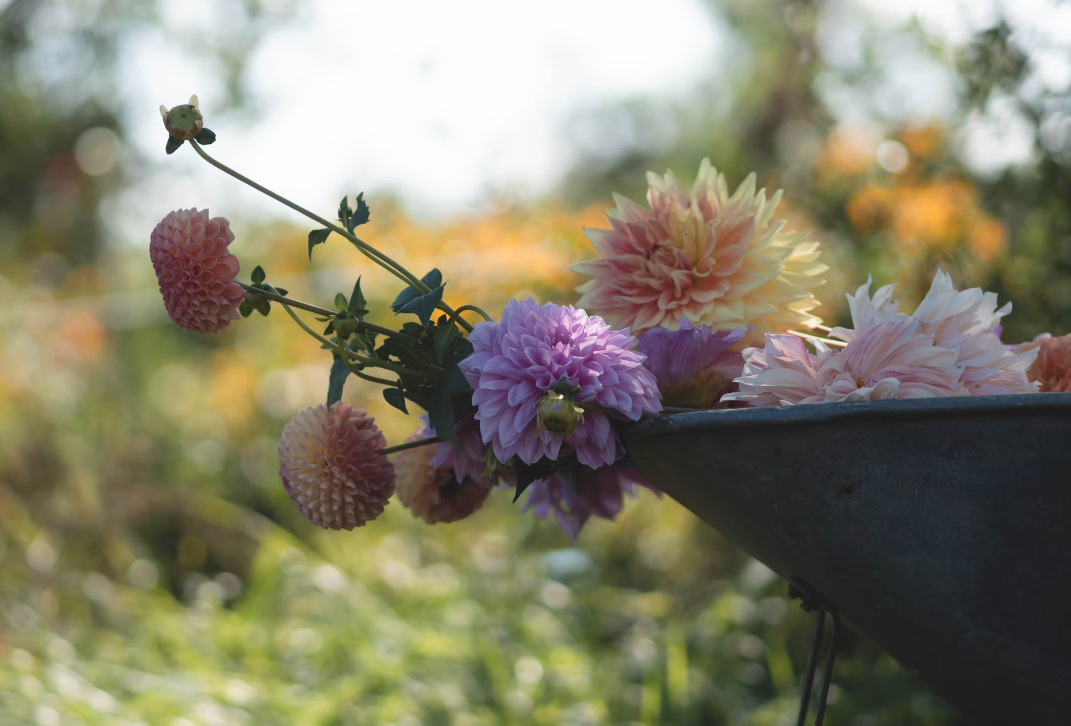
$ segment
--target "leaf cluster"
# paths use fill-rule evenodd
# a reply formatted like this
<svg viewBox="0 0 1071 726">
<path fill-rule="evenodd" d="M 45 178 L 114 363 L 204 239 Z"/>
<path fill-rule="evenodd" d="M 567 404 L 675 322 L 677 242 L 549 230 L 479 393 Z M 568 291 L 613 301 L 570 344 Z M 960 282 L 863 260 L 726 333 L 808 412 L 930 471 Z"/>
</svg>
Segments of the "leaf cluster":
<svg viewBox="0 0 1071 726">
<path fill-rule="evenodd" d="M 271 310 L 271 301 L 266 298 L 254 293 L 247 293 L 239 308 L 239 312 L 242 317 L 248 317 L 255 311 L 266 317 Z M 251 287 L 268 291 L 274 291 L 281 295 L 286 295 L 288 291 L 280 288 L 273 288 L 265 283 L 266 274 L 262 267 L 258 265 L 251 273 Z"/>
<path fill-rule="evenodd" d="M 355 228 L 370 221 L 370 209 L 363 197 L 363 191 L 356 198 L 357 206 L 355 210 L 350 207 L 348 197 L 343 197 L 338 207 L 337 218 L 341 225 L 348 231 L 352 233 Z M 308 251 L 310 263 L 314 247 L 327 241 L 332 231 L 326 227 L 313 230 L 308 233 Z"/>
</svg>

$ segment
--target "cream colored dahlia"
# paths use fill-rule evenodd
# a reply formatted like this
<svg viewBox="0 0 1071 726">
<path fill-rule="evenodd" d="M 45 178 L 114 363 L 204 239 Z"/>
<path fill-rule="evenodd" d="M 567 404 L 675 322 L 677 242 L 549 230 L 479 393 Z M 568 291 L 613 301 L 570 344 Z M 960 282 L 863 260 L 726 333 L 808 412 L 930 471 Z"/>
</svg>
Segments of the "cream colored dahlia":
<svg viewBox="0 0 1071 726">
<path fill-rule="evenodd" d="M 286 426 L 279 444 L 280 474 L 286 489 L 303 515 L 314 525 L 337 530 L 362 526 L 382 513 L 395 488 L 395 469 L 386 456 L 376 453 L 386 445 L 386 439 L 365 411 L 337 402 L 329 408 L 323 404 L 300 411 Z"/>
<path fill-rule="evenodd" d="M 436 466 L 433 462 L 440 447 L 454 449 L 453 444 L 444 443 L 403 450 L 397 454 L 394 461 L 397 478 L 396 492 L 399 500 L 413 515 L 429 524 L 454 522 L 469 516 L 481 507 L 490 491 L 483 479 L 465 476 L 459 480 L 454 462 Z M 423 422 L 406 440 L 413 441 L 435 435 Z M 478 427 L 473 426 L 473 430 L 478 434 Z"/>
<path fill-rule="evenodd" d="M 577 289 L 583 294 L 576 306 L 601 314 L 614 328 L 630 328 L 634 334 L 659 326 L 676 331 L 683 319 L 718 330 L 753 326 L 746 339 L 749 344 L 761 343 L 763 334 L 808 326 L 821 321 L 809 311 L 818 305 L 811 290 L 825 281 L 818 276 L 828 268 L 818 262 L 819 242 L 805 240 L 808 235 L 784 232 L 785 220 L 771 220 L 782 193 L 778 191 L 768 200 L 764 190 L 755 191 L 756 178 L 753 173 L 730 195 L 726 180 L 704 159 L 690 193 L 669 171 L 663 178 L 649 172 L 648 209 L 616 194 L 617 208 L 609 213 L 610 229 L 584 230 L 601 258 L 572 265 L 570 269 L 593 277 Z"/>
</svg>

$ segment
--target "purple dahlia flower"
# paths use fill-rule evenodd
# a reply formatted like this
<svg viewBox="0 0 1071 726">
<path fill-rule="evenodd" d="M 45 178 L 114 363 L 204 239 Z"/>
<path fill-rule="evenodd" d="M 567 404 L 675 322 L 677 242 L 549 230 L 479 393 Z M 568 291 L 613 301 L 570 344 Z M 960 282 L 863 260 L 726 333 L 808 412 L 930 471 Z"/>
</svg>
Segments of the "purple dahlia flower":
<svg viewBox="0 0 1071 726">
<path fill-rule="evenodd" d="M 459 365 L 472 389 L 483 441 L 491 444 L 494 455 L 503 463 L 516 455 L 527 464 L 575 451 L 580 462 L 594 468 L 611 464 L 624 453 L 609 418 L 638 420 L 644 411 L 657 412 L 662 409 L 654 376 L 643 366 L 644 355 L 629 349 L 634 340 L 628 331 L 613 331 L 602 319 L 572 307 L 513 300 L 505 308 L 500 323 L 480 322 L 470 336 L 475 352 Z"/>
<path fill-rule="evenodd" d="M 616 466 L 604 467 L 594 471 L 587 467 L 575 466 L 562 471 L 556 471 L 545 479 L 533 482 L 528 489 L 529 495 L 521 512 L 531 509 L 539 519 L 544 519 L 552 510 L 559 524 L 573 542 L 583 526 L 592 515 L 613 520 L 622 509 L 625 494 L 637 496 L 635 484 L 646 487 L 660 497 L 661 493 L 643 478 L 634 468 Z"/>
<path fill-rule="evenodd" d="M 696 328 L 690 320 L 683 318 L 677 331 L 671 331 L 663 327 L 652 328 L 637 337 L 637 349 L 647 357 L 645 365 L 655 376 L 665 405 L 686 406 L 702 408 L 711 406 L 732 384 L 733 380 L 741 375 L 744 363 L 741 353 L 730 349 L 743 338 L 747 331 L 743 328 L 713 331 L 706 325 Z"/>
</svg>

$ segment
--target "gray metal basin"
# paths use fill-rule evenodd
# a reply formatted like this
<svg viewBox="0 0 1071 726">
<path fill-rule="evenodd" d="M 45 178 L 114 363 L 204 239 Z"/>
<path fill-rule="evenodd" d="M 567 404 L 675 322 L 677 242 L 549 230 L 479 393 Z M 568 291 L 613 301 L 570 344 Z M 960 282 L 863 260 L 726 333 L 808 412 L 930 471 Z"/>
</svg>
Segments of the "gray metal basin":
<svg viewBox="0 0 1071 726">
<path fill-rule="evenodd" d="M 799 576 L 825 597 L 853 625 L 975 722 L 997 726 L 1071 725 L 1071 393 L 831 404 L 686 413 L 643 421 L 624 431 L 627 447 L 638 468 L 658 487 L 787 579 Z"/>
</svg>

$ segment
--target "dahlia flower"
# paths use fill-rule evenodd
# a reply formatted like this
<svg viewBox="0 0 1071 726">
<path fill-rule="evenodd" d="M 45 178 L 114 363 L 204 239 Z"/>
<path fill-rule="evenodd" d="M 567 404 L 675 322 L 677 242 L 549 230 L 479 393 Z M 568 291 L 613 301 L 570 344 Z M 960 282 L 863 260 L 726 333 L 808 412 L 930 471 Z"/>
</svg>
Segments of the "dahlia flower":
<svg viewBox="0 0 1071 726">
<path fill-rule="evenodd" d="M 400 501 L 413 515 L 429 524 L 454 522 L 465 518 L 481 507 L 489 493 L 491 482 L 482 477 L 483 462 L 469 457 L 465 450 L 459 451 L 451 444 L 443 442 L 434 446 L 424 446 L 399 452 L 394 461 L 397 477 L 396 492 Z M 424 421 L 406 441 L 414 441 L 434 435 L 424 416 Z M 484 448 L 476 431 L 476 437 L 480 452 Z M 459 469 L 469 473 L 458 474 Z"/>
<path fill-rule="evenodd" d="M 891 298 L 896 285 L 886 285 L 875 292 L 872 300 L 869 294 L 870 280 L 858 289 L 855 296 L 847 295 L 855 329 L 834 328 L 829 336 L 847 341 L 881 323 L 892 320 L 913 319 L 919 321 L 919 332 L 933 336 L 934 345 L 957 352 L 957 364 L 963 368 L 961 382 L 971 395 L 993 395 L 1036 392 L 1038 387 L 1030 382 L 1026 374 L 1037 353 L 1009 351 L 1000 341 L 1000 319 L 1011 312 L 1011 302 L 997 310 L 997 295 L 977 288 L 956 291 L 948 274 L 938 270 L 927 294 L 911 317 L 899 312 L 897 303 Z"/>
<path fill-rule="evenodd" d="M 381 514 L 395 488 L 395 470 L 388 458 L 376 452 L 386 445 L 385 438 L 365 411 L 337 402 L 329 408 L 323 404 L 300 411 L 286 426 L 279 444 L 280 475 L 287 491 L 303 515 L 314 525 L 337 530 L 362 526 Z"/>
<path fill-rule="evenodd" d="M 828 268 L 818 262 L 819 243 L 806 240 L 806 235 L 783 232 L 785 220 L 771 221 L 782 192 L 778 191 L 768 200 L 764 190 L 755 191 L 756 179 L 752 173 L 731 196 L 725 179 L 704 159 L 690 193 L 669 171 L 663 178 L 649 172 L 648 209 L 616 194 L 617 209 L 609 211 L 610 229 L 589 229 L 585 232 L 601 258 L 572 265 L 571 269 L 594 278 L 577 288 L 583 293 L 577 305 L 595 310 L 614 326 L 639 332 L 661 326 L 675 331 L 684 319 L 716 329 L 755 328 L 747 340 L 760 341 L 763 334 L 821 322 L 810 311 L 819 304 L 810 290 L 824 282 L 818 276 Z"/>
<path fill-rule="evenodd" d="M 528 488 L 529 494 L 521 512 L 532 509 L 537 518 L 544 519 L 552 511 L 560 526 L 569 535 L 571 542 L 575 540 L 581 528 L 592 515 L 610 520 L 614 520 L 623 507 L 624 495 L 637 496 L 635 485 L 646 487 L 660 497 L 661 493 L 645 480 L 634 468 L 616 466 L 605 467 L 595 470 L 582 466 L 577 466 L 561 471 L 556 471 L 545 479 L 535 481 Z"/>
<path fill-rule="evenodd" d="M 470 336 L 475 352 L 459 365 L 472 390 L 483 442 L 491 444 L 495 458 L 506 463 L 515 455 L 529 465 L 546 456 L 552 460 L 575 451 L 580 462 L 594 468 L 612 463 L 624 453 L 610 418 L 638 420 L 644 411 L 661 411 L 656 383 L 652 374 L 643 367 L 644 356 L 629 349 L 634 340 L 627 331 L 613 331 L 602 319 L 572 307 L 513 300 L 505 308 L 500 323 L 479 322 Z"/>
<path fill-rule="evenodd" d="M 171 212 L 153 230 L 149 247 L 150 255 L 168 314 L 179 327 L 191 332 L 212 333 L 225 331 L 231 320 L 239 319 L 238 309 L 246 292 L 234 280 L 240 268 L 238 259 L 227 250 L 234 237 L 224 217 L 209 218 L 208 210 L 189 209 Z"/>
<path fill-rule="evenodd" d="M 1040 392 L 1071 392 L 1071 334 L 1055 338 L 1048 333 L 1037 336 L 1032 342 L 1022 344 L 1016 348 L 1016 352 L 1021 353 L 1037 350 L 1037 358 L 1027 371 L 1029 381 L 1038 382 Z"/>
<path fill-rule="evenodd" d="M 740 353 L 732 349 L 747 333 L 743 328 L 713 331 L 705 324 L 697 328 L 685 317 L 676 331 L 658 327 L 637 336 L 637 349 L 647 357 L 645 365 L 655 376 L 664 405 L 706 408 L 717 400 L 742 372 L 743 359 Z"/>
<path fill-rule="evenodd" d="M 1023 393 L 1037 390 L 1025 377 L 1034 353 L 1014 353 L 1004 348 L 995 330 L 1000 318 L 1010 310 L 1010 305 L 996 311 L 996 296 L 977 289 L 959 292 L 952 289 L 949 277 L 938 271 L 932 288 L 912 317 L 899 312 L 892 297 L 893 285 L 882 287 L 870 298 L 870 281 L 848 297 L 854 329 L 834 328 L 829 335 L 848 342 L 844 350 L 832 350 L 820 342 L 816 343 L 817 354 L 811 354 L 800 339 L 793 336 L 768 335 L 764 349 L 751 348 L 744 350 L 745 373 L 736 380 L 740 391 L 723 396 L 722 401 L 742 400 L 757 406 L 859 400 Z"/>
</svg>

